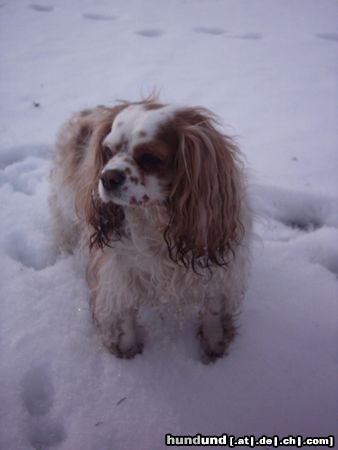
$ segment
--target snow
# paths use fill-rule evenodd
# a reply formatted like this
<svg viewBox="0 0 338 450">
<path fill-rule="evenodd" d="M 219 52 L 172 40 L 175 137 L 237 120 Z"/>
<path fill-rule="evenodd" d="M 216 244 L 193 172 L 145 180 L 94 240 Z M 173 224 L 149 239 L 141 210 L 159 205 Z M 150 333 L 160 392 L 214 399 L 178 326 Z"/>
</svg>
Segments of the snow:
<svg viewBox="0 0 338 450">
<path fill-rule="evenodd" d="M 337 406 L 338 193 L 337 110 L 337 3 L 333 0 L 306 0 L 290 1 L 246 0 L 96 1 L 87 0 L 31 2 L 27 0 L 1 1 L 0 8 L 0 255 L 1 306 L 0 347 L 0 448 L 12 450 L 57 448 L 63 450 L 164 449 L 164 434 L 298 435 L 330 435 L 336 431 L 338 413 Z M 169 317 L 163 320 L 149 314 L 150 332 L 143 354 L 130 361 L 115 359 L 100 346 L 91 318 L 83 272 L 76 256 L 58 255 L 50 233 L 47 200 L 51 150 L 59 126 L 73 111 L 98 104 L 112 104 L 116 98 L 135 100 L 158 88 L 163 102 L 207 106 L 221 117 L 228 133 L 237 135 L 251 173 L 251 195 L 256 214 L 256 237 L 249 291 L 239 320 L 239 334 L 227 357 L 211 365 L 201 363 L 194 334 L 194 321 L 189 318 L 182 330 Z"/>
</svg>

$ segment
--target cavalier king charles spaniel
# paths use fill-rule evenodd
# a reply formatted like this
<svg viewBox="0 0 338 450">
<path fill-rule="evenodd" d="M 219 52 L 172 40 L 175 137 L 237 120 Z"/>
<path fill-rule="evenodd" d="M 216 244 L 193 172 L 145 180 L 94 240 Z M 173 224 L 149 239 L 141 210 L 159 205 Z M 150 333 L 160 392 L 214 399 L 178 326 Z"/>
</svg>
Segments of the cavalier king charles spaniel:
<svg viewBox="0 0 338 450">
<path fill-rule="evenodd" d="M 152 305 L 178 315 L 189 306 L 196 305 L 199 311 L 198 335 L 204 355 L 213 360 L 223 355 L 235 334 L 233 319 L 245 292 L 251 242 L 251 214 L 246 193 L 245 176 L 238 149 L 233 140 L 221 132 L 213 114 L 202 107 L 185 107 L 159 103 L 155 98 L 135 103 L 123 102 L 113 107 L 100 106 L 77 113 L 63 126 L 57 140 L 54 167 L 51 174 L 50 204 L 53 228 L 59 247 L 68 251 L 78 247 L 84 248 L 87 261 L 87 279 L 93 316 L 106 347 L 118 357 L 130 358 L 142 351 L 144 334 L 138 323 L 138 309 L 144 305 Z"/>
</svg>

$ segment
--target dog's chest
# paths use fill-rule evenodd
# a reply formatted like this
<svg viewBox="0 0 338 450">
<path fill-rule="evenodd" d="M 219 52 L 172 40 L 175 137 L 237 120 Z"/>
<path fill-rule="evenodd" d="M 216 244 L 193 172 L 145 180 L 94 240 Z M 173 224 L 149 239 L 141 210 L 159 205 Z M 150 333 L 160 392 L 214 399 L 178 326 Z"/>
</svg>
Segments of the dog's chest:
<svg viewBox="0 0 338 450">
<path fill-rule="evenodd" d="M 115 247 L 116 255 L 115 253 L 116 260 L 124 265 L 124 269 L 129 272 L 130 288 L 134 290 L 139 299 L 139 304 L 150 304 L 158 306 L 162 306 L 167 309 L 177 310 L 187 305 L 200 303 L 203 299 L 208 285 L 208 277 L 195 274 L 191 269 L 187 269 L 179 265 L 170 259 L 166 245 L 158 240 L 148 238 L 135 240 L 128 239 L 121 242 Z"/>
</svg>

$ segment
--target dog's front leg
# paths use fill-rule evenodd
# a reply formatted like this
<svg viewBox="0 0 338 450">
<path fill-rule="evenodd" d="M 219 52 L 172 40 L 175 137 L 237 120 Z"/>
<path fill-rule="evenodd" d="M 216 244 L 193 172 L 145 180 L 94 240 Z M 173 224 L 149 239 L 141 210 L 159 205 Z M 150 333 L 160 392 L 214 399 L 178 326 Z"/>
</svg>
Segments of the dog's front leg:
<svg viewBox="0 0 338 450">
<path fill-rule="evenodd" d="M 207 297 L 200 312 L 200 323 L 199 336 L 202 349 L 210 361 L 214 360 L 224 355 L 227 351 L 228 347 L 235 335 L 235 328 L 232 315 L 226 311 L 226 298 L 220 296 L 213 298 Z"/>
<path fill-rule="evenodd" d="M 107 346 L 111 353 L 121 358 L 132 358 L 137 354 L 142 352 L 143 344 L 140 334 L 140 328 L 137 322 L 137 311 L 134 309 L 127 309 L 121 312 L 118 317 L 113 320 L 110 329 L 110 341 Z"/>
<path fill-rule="evenodd" d="M 135 275 L 129 271 L 123 270 L 123 262 L 115 254 L 111 249 L 104 249 L 106 251 L 93 253 L 87 269 L 87 281 L 90 291 L 90 303 L 93 316 L 104 344 L 109 350 L 113 354 L 121 358 L 132 358 L 137 354 L 142 352 L 143 346 L 143 329 L 137 324 L 138 302 L 138 285 L 132 282 L 135 280 Z"/>
<path fill-rule="evenodd" d="M 93 315 L 99 329 L 102 340 L 104 344 L 110 352 L 120 358 L 132 358 L 137 354 L 142 352 L 143 348 L 142 328 L 137 324 L 137 309 L 133 308 L 127 308 L 118 312 L 118 314 L 115 314 L 111 311 L 98 310 L 94 305 L 93 310 Z"/>
</svg>

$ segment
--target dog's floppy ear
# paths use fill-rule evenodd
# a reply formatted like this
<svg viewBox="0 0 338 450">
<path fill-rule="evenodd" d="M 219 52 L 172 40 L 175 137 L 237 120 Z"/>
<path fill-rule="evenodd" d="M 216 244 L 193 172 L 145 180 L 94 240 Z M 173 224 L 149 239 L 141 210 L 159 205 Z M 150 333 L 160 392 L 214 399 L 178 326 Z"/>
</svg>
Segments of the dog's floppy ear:
<svg viewBox="0 0 338 450">
<path fill-rule="evenodd" d="M 240 178 L 242 173 L 238 161 L 238 150 L 235 144 L 230 138 L 223 135 L 216 129 L 216 121 L 209 111 L 201 108 L 188 108 L 177 114 L 176 121 L 176 127 L 178 131 L 178 147 L 176 155 L 174 180 L 168 202 L 170 221 L 165 233 L 165 237 L 171 258 L 175 261 L 193 269 L 217 266 L 226 266 L 234 252 L 234 247 L 240 240 L 243 233 L 243 227 L 240 221 L 241 195 Z"/>
<path fill-rule="evenodd" d="M 124 215 L 122 207 L 111 202 L 107 203 L 103 203 L 98 194 L 98 184 L 102 169 L 105 163 L 102 145 L 104 139 L 110 131 L 114 119 L 117 113 L 114 109 L 107 113 L 105 117 L 94 125 L 88 145 L 88 150 L 84 165 L 83 180 L 91 180 L 76 194 L 76 209 L 79 216 L 83 218 L 90 228 L 90 247 L 97 246 L 101 248 L 106 245 L 111 241 L 120 239 L 123 233 L 123 227 Z"/>
</svg>

